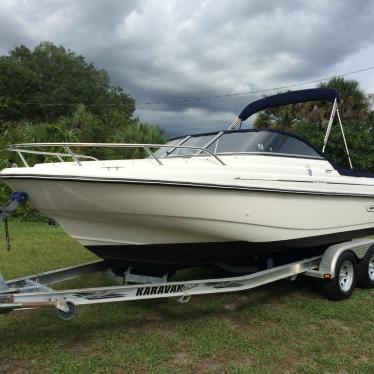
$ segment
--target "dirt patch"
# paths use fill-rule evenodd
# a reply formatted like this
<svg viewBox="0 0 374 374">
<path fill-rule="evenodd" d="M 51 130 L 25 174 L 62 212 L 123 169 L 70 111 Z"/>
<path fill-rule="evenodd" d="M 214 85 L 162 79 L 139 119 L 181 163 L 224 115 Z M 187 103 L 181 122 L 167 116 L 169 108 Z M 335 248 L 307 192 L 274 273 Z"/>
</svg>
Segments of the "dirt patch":
<svg viewBox="0 0 374 374">
<path fill-rule="evenodd" d="M 174 354 L 172 360 L 172 364 L 177 367 L 184 366 L 182 367 L 191 366 L 194 362 L 194 358 L 193 354 L 186 352 L 178 352 Z"/>
<path fill-rule="evenodd" d="M 338 330 L 345 333 L 350 334 L 354 331 L 352 328 L 347 326 L 342 323 L 344 322 L 334 319 L 320 319 L 322 320 L 315 321 L 312 323 L 307 324 L 308 327 L 313 330 L 319 330 L 323 329 Z"/>
<path fill-rule="evenodd" d="M 111 372 L 113 373 L 111 374 L 126 374 L 130 373 L 143 374 L 147 374 L 148 372 L 147 370 L 136 367 L 128 366 L 130 367 L 122 368 L 118 367 L 114 367 Z"/>
<path fill-rule="evenodd" d="M 245 306 L 250 302 L 250 298 L 246 296 L 242 296 L 235 300 L 233 303 L 227 304 L 224 305 L 224 309 L 231 311 L 234 311 L 244 307 Z"/>
<path fill-rule="evenodd" d="M 240 323 L 237 319 L 231 318 L 225 318 L 221 321 L 224 322 L 227 327 L 231 330 L 235 331 L 242 328 L 241 327 Z"/>
<path fill-rule="evenodd" d="M 195 355 L 191 350 L 191 349 L 190 345 L 185 342 L 187 341 L 181 340 L 178 345 L 178 351 L 174 353 L 170 361 L 171 365 L 176 368 L 184 370 L 186 370 L 186 372 L 192 372 L 191 368 L 196 361 L 196 359 Z"/>
<path fill-rule="evenodd" d="M 320 329 L 320 326 L 315 325 L 317 324 L 313 324 L 309 323 L 311 324 L 307 324 L 308 327 L 313 330 L 317 330 Z"/>
<path fill-rule="evenodd" d="M 288 349 L 285 359 L 277 363 L 273 366 L 273 368 L 272 372 L 279 374 L 286 374 L 298 372 L 298 368 L 305 363 L 305 357 L 299 354 L 297 351 L 290 349 L 289 351 Z"/>
<path fill-rule="evenodd" d="M 238 368 L 253 363 L 253 360 L 250 356 L 233 351 L 221 351 L 214 355 L 209 357 L 198 357 L 186 347 L 183 347 L 182 349 L 174 354 L 170 362 L 171 366 L 177 369 L 182 373 L 197 373 L 201 374 L 214 372 L 221 373 L 225 373 L 229 372 L 229 368 L 234 367 Z"/>
<path fill-rule="evenodd" d="M 42 372 L 39 367 L 36 371 L 37 362 L 35 359 L 29 360 L 15 359 L 11 360 L 7 359 L 3 360 L 2 358 L 0 368 L 0 374 L 10 374 L 8 373 L 17 374 L 24 374 L 29 373 L 34 369 L 35 371 Z"/>
<path fill-rule="evenodd" d="M 322 319 L 315 323 L 319 326 L 323 328 L 326 328 L 340 330 L 345 332 L 348 334 L 350 334 L 353 330 L 353 329 L 349 327 L 344 325 L 343 322 L 335 319 Z"/>
<path fill-rule="evenodd" d="M 236 352 L 228 351 L 222 351 L 212 357 L 196 358 L 193 354 L 185 352 L 177 353 L 174 357 L 173 362 L 175 367 L 179 368 L 183 372 L 188 373 L 195 372 L 200 374 L 216 372 L 223 373 L 227 373 L 230 366 L 234 366 L 238 368 L 245 365 L 251 364 L 253 362 L 252 358 L 245 355 L 241 355 Z"/>
<path fill-rule="evenodd" d="M 237 352 L 226 351 L 212 357 L 200 360 L 195 367 L 195 371 L 201 373 L 210 373 L 215 371 L 217 372 L 224 373 L 228 372 L 229 367 L 234 367 L 238 368 L 252 364 L 253 360 L 250 356 L 242 355 Z"/>
<path fill-rule="evenodd" d="M 200 373 L 209 373 L 213 372 L 226 373 L 225 369 L 224 368 L 227 363 L 225 362 L 217 362 L 217 360 L 212 358 L 213 359 L 208 359 L 200 360 L 196 366 L 195 367 L 194 371 Z"/>
<path fill-rule="evenodd" d="M 82 355 L 93 356 L 98 356 L 96 355 L 102 354 L 101 353 L 98 348 L 89 342 L 85 342 L 77 343 L 79 342 L 69 345 L 67 351 L 71 353 L 75 356 L 78 357 Z"/>
<path fill-rule="evenodd" d="M 358 357 L 358 360 L 361 362 L 365 363 L 369 363 L 370 361 L 369 357 L 365 356 L 366 355 L 362 355 Z"/>
<path fill-rule="evenodd" d="M 143 319 L 150 322 L 158 321 L 160 321 L 164 320 L 164 317 L 160 314 L 153 313 L 148 315 Z"/>
</svg>

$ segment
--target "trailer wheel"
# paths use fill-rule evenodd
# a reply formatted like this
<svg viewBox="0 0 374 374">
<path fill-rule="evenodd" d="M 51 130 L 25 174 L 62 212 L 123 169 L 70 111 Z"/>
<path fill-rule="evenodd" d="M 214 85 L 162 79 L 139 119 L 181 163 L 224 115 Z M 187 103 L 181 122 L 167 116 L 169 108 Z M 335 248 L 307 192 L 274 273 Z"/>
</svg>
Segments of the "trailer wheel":
<svg viewBox="0 0 374 374">
<path fill-rule="evenodd" d="M 358 286 L 362 288 L 374 288 L 374 246 L 370 247 L 365 256 L 365 257 L 360 260 L 358 264 Z"/>
<path fill-rule="evenodd" d="M 357 277 L 357 263 L 355 255 L 351 252 L 346 251 L 342 253 L 338 259 L 335 270 L 335 275 L 333 279 L 324 281 L 324 290 L 327 297 L 331 300 L 337 301 L 349 298 L 351 296 L 356 285 Z"/>
<path fill-rule="evenodd" d="M 68 312 L 65 312 L 59 309 L 58 312 L 59 317 L 63 320 L 65 321 L 70 320 L 74 318 L 76 314 L 76 308 L 75 304 L 69 301 L 65 303 L 68 306 L 69 310 Z"/>
</svg>

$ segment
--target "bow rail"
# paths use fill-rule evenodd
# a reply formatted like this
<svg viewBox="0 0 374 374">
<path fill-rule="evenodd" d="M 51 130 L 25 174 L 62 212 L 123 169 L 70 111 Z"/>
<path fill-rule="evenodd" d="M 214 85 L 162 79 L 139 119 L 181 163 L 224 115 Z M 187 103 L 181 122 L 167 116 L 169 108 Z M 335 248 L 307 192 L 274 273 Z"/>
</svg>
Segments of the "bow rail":
<svg viewBox="0 0 374 374">
<path fill-rule="evenodd" d="M 13 144 L 8 146 L 7 151 L 16 152 L 26 167 L 30 167 L 24 155 L 25 154 L 30 154 L 47 155 L 56 157 L 60 162 L 64 162 L 64 157 L 70 157 L 76 164 L 80 166 L 82 165 L 81 160 L 84 159 L 94 161 L 99 161 L 96 157 L 77 154 L 71 149 L 76 147 L 109 148 L 142 148 L 156 161 L 158 165 L 163 165 L 159 157 L 157 157 L 151 149 L 154 148 L 171 148 L 175 149 L 179 148 L 190 149 L 200 151 L 188 156 L 190 157 L 194 157 L 202 152 L 206 153 L 210 156 L 214 158 L 217 162 L 223 166 L 227 166 L 217 155 L 203 147 L 190 146 L 186 145 L 149 144 L 131 143 L 69 143 L 57 142 L 55 143 L 31 143 Z M 32 149 L 39 147 L 60 147 L 64 149 L 66 153 L 58 152 L 50 152 Z"/>
</svg>

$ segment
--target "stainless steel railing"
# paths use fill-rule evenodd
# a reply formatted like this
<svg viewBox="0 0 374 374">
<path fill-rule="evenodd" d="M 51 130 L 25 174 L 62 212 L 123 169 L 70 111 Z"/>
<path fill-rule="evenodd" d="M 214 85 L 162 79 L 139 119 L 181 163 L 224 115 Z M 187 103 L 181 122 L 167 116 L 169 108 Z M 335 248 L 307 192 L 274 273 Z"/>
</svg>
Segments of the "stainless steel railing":
<svg viewBox="0 0 374 374">
<path fill-rule="evenodd" d="M 112 148 L 142 148 L 156 161 L 158 165 L 163 165 L 159 157 L 157 157 L 151 149 L 154 148 L 171 148 L 175 149 L 179 148 L 192 149 L 198 151 L 194 154 L 185 156 L 194 157 L 198 155 L 202 152 L 206 153 L 222 165 L 225 166 L 227 165 L 214 153 L 202 147 L 189 146 L 185 145 L 149 144 L 114 143 L 24 143 L 22 144 L 14 144 L 7 147 L 8 151 L 16 152 L 26 167 L 30 167 L 24 155 L 25 154 L 31 154 L 48 155 L 56 157 L 60 162 L 64 162 L 64 157 L 70 157 L 77 165 L 81 166 L 81 159 L 85 159 L 99 161 L 95 157 L 77 154 L 73 150 L 72 148 L 79 147 L 89 147 Z M 41 151 L 33 149 L 39 147 L 62 147 L 66 153 L 58 152 L 51 152 Z"/>
</svg>

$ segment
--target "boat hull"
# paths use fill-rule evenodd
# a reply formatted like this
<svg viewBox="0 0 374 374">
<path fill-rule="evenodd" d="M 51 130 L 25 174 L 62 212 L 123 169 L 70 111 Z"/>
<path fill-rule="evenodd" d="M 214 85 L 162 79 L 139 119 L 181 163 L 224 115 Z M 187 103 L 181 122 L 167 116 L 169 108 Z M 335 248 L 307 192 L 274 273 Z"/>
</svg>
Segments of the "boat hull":
<svg viewBox="0 0 374 374">
<path fill-rule="evenodd" d="M 139 263 L 180 267 L 219 263 L 242 264 L 254 256 L 295 251 L 303 255 L 313 251 L 321 251 L 329 245 L 358 237 L 374 234 L 374 212 L 367 208 L 374 205 L 374 197 L 308 193 L 296 193 L 289 191 L 238 189 L 221 186 L 184 186 L 171 183 L 161 184 L 120 181 L 87 181 L 13 178 L 5 181 L 13 190 L 27 192 L 32 206 L 53 219 L 72 237 L 97 255 L 114 263 L 128 264 Z"/>
</svg>

